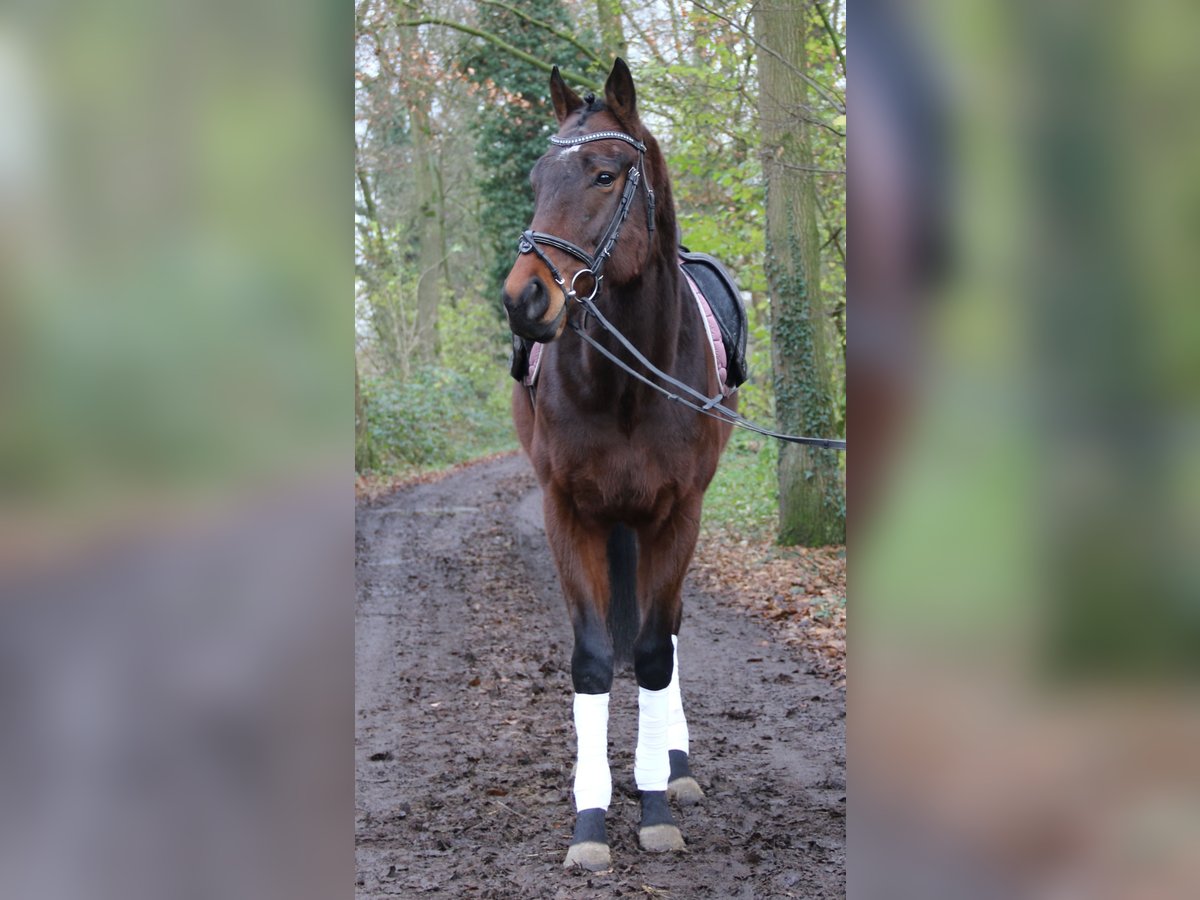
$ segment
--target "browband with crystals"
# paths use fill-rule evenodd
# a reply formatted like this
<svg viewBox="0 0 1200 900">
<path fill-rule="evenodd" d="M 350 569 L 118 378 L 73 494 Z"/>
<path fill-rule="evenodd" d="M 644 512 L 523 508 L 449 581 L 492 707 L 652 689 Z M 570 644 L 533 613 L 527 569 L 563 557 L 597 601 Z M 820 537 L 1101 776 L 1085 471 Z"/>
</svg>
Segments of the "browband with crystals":
<svg viewBox="0 0 1200 900">
<path fill-rule="evenodd" d="M 572 146 L 592 141 L 604 139 L 615 139 L 624 141 L 632 145 L 642 154 L 647 150 L 645 144 L 628 134 L 615 131 L 600 131 L 572 138 L 561 138 L 557 136 L 551 136 L 548 141 L 559 146 Z"/>
</svg>

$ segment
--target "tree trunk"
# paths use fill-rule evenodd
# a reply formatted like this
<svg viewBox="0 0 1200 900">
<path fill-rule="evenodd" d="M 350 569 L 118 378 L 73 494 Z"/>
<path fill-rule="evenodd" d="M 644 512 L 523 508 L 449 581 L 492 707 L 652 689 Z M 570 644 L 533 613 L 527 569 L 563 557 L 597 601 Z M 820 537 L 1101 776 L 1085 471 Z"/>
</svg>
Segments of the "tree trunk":
<svg viewBox="0 0 1200 900">
<path fill-rule="evenodd" d="M 434 85 L 427 80 L 429 74 L 423 67 L 417 29 L 400 27 L 398 34 L 402 63 L 410 68 L 405 77 L 409 86 L 405 93 L 412 150 L 411 173 L 417 219 L 415 226 L 418 232 L 417 279 L 417 300 L 414 341 L 410 351 L 415 359 L 424 362 L 436 359 L 438 305 L 440 297 L 444 246 L 441 196 L 438 181 L 438 164 L 429 107 Z"/>
<path fill-rule="evenodd" d="M 370 440 L 367 416 L 361 393 L 357 351 L 355 357 L 355 392 L 354 396 L 355 410 L 355 471 L 361 473 L 374 468 L 377 462 Z"/>
<path fill-rule="evenodd" d="M 764 0 L 755 9 L 755 34 L 762 45 L 757 56 L 760 85 L 759 109 L 766 194 L 766 273 L 771 300 L 771 334 L 777 421 L 780 431 L 831 438 L 835 421 L 832 358 L 835 338 L 820 285 L 820 254 L 815 188 L 809 170 L 813 164 L 808 126 L 803 117 L 808 105 L 808 88 L 798 73 L 806 71 L 805 39 L 809 28 L 809 13 L 804 0 Z M 787 545 L 821 546 L 845 541 L 845 500 L 836 451 L 781 444 L 778 467 L 780 506 L 779 543 Z"/>
<path fill-rule="evenodd" d="M 627 44 L 624 34 L 622 20 L 622 11 L 620 0 L 596 0 L 596 4 L 602 44 L 603 55 L 608 54 L 614 57 L 627 57 Z"/>
<path fill-rule="evenodd" d="M 436 162 L 428 111 L 422 104 L 414 104 L 409 107 L 413 154 L 412 174 L 417 205 L 419 239 L 416 323 L 416 342 L 412 350 L 417 360 L 428 361 L 435 357 L 437 334 L 437 317 L 442 269 L 441 206 L 436 177 Z"/>
</svg>

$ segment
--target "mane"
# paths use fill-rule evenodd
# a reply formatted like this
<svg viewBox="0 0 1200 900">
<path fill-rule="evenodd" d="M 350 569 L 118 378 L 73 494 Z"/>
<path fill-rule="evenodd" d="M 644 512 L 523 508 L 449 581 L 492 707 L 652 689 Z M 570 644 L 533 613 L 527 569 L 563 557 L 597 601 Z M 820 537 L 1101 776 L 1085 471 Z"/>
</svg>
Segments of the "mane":
<svg viewBox="0 0 1200 900">
<path fill-rule="evenodd" d="M 641 133 L 635 135 L 646 144 L 647 150 L 645 155 L 648 178 L 655 193 L 655 236 L 657 253 L 662 261 L 673 269 L 678 249 L 678 233 L 677 219 L 669 173 L 664 156 L 655 137 L 642 125 Z"/>
</svg>

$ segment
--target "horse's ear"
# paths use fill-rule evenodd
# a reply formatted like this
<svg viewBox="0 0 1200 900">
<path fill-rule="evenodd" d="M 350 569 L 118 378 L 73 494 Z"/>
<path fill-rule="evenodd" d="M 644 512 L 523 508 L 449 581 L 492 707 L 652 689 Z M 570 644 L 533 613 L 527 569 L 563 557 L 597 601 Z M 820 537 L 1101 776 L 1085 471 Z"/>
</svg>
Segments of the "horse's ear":
<svg viewBox="0 0 1200 900">
<path fill-rule="evenodd" d="M 636 93 L 631 73 L 623 58 L 617 57 L 606 82 L 605 91 L 606 105 L 618 118 L 630 126 L 639 121 L 636 105 Z"/>
<path fill-rule="evenodd" d="M 550 91 L 553 104 L 558 123 L 561 125 L 572 112 L 583 106 L 583 101 L 566 83 L 562 77 L 557 66 L 553 66 L 550 82 Z"/>
</svg>

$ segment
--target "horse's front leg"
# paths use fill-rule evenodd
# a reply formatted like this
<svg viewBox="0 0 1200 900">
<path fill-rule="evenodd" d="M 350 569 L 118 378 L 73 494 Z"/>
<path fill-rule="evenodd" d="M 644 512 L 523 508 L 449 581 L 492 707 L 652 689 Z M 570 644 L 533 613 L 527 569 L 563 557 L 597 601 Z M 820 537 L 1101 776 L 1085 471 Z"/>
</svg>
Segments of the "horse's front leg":
<svg viewBox="0 0 1200 900">
<path fill-rule="evenodd" d="M 697 541 L 700 513 L 700 496 L 679 506 L 666 521 L 639 529 L 638 595 L 643 609 L 643 624 L 634 647 L 634 666 L 639 689 L 639 721 L 634 776 L 643 801 L 638 840 L 643 849 L 655 851 L 683 850 L 685 844 L 667 803 L 668 787 L 684 802 L 694 802 L 702 796 L 688 769 L 688 733 L 679 690 L 676 657 L 676 639 L 682 613 L 681 587 Z"/>
<path fill-rule="evenodd" d="M 568 498 L 547 487 L 545 498 L 546 530 L 560 576 L 574 630 L 575 644 L 572 660 L 572 677 L 574 689 L 573 715 L 577 741 L 577 757 L 573 790 L 577 814 L 573 836 L 563 866 L 567 868 L 575 866 L 598 872 L 612 867 L 605 827 L 605 815 L 611 801 L 612 784 L 607 751 L 608 706 L 613 675 L 613 648 L 606 620 L 609 596 L 606 530 L 576 518 Z"/>
<path fill-rule="evenodd" d="M 683 806 L 696 805 L 704 799 L 704 792 L 691 773 L 689 763 L 690 737 L 682 702 L 679 674 L 678 625 L 672 638 L 674 652 L 672 675 L 668 690 L 668 720 L 667 735 L 670 772 L 666 796 Z"/>
</svg>

